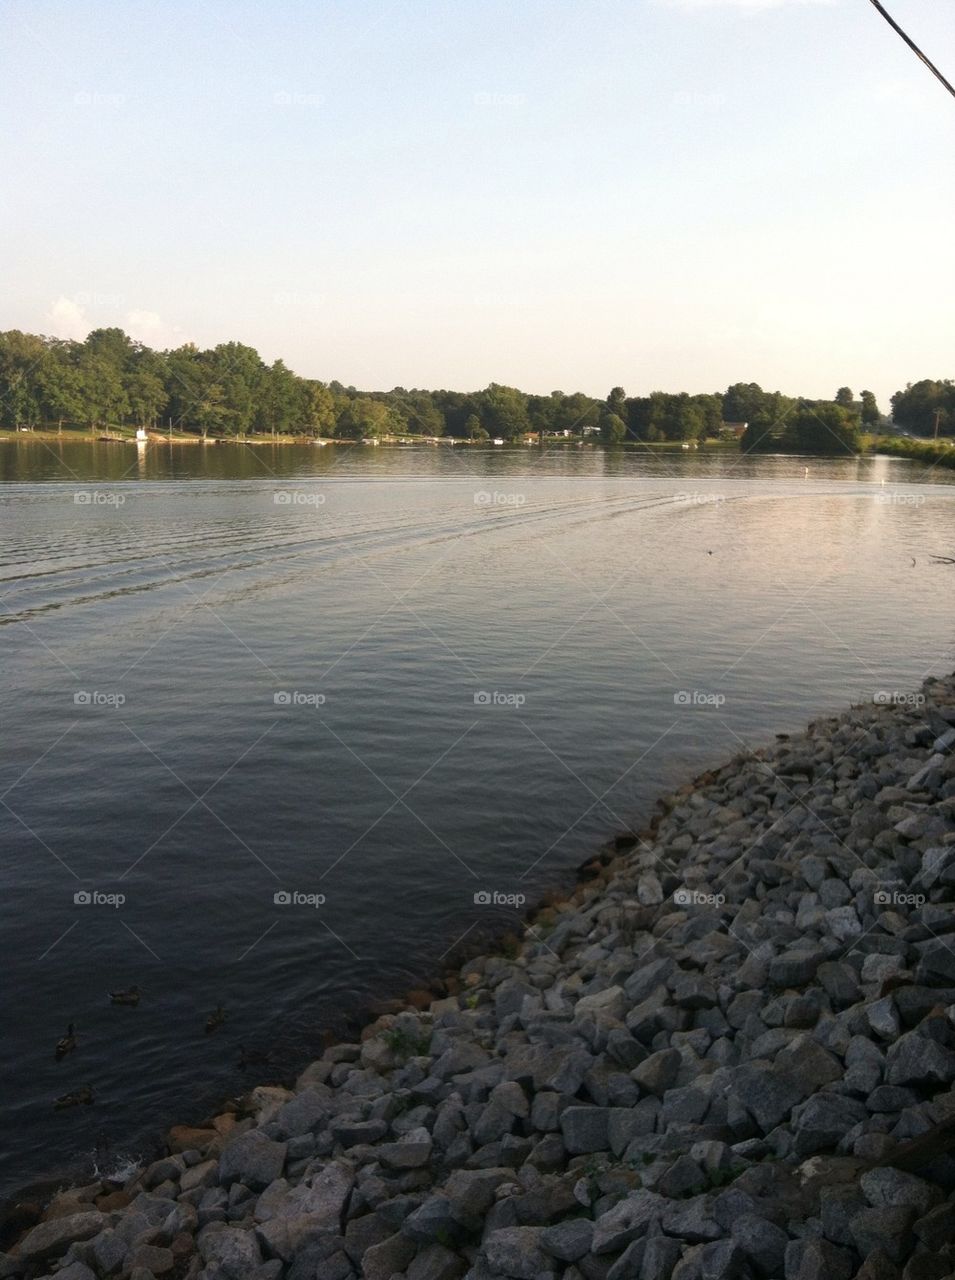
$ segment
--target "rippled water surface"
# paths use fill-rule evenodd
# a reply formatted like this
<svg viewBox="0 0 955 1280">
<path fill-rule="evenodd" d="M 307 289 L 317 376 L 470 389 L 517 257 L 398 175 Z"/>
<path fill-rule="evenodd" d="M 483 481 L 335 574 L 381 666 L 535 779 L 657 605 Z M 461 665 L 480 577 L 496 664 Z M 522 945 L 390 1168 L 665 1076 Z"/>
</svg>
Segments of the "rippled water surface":
<svg viewBox="0 0 955 1280">
<path fill-rule="evenodd" d="M 513 914 L 475 902 L 475 892 L 534 895 L 562 883 L 608 834 L 644 819 L 661 789 L 818 714 L 914 685 L 953 666 L 952 567 L 931 563 L 955 548 L 952 478 L 887 458 L 842 462 L 713 454 L 429 448 L 178 446 L 33 442 L 0 444 L 0 641 L 2 648 L 0 819 L 4 969 L 0 1098 L 5 1114 L 0 1190 L 49 1173 L 108 1141 L 114 1158 L 166 1123 L 198 1118 L 214 1100 L 320 1053 L 323 1033 L 432 972 L 459 939 Z M 90 1083 L 95 1105 L 56 1113 L 53 1098 Z M 138 1009 L 111 1006 L 106 992 L 136 983 L 144 994 Z M 273 1050 L 273 1065 L 241 1072 L 238 1047 Z M 78 1048 L 57 1064 L 52 1050 L 72 1021 Z M 226 1025 L 206 1036 L 205 1016 L 221 1003 Z"/>
</svg>

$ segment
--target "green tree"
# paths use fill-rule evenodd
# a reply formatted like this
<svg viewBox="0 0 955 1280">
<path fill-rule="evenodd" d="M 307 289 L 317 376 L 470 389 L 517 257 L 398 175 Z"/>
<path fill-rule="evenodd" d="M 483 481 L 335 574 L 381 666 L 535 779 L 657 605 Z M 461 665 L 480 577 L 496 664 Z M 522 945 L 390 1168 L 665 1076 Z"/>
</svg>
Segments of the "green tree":
<svg viewBox="0 0 955 1280">
<path fill-rule="evenodd" d="M 872 426 L 876 424 L 880 421 L 881 415 L 876 398 L 873 392 L 869 390 L 864 390 L 860 393 L 861 405 L 861 418 L 864 425 L 868 426 Z"/>
<path fill-rule="evenodd" d="M 794 411 L 787 423 L 783 439 L 785 446 L 795 451 L 814 454 L 857 454 L 862 450 L 858 415 L 852 412 L 843 404 L 819 402 L 812 405 L 806 404 Z"/>
<path fill-rule="evenodd" d="M 853 393 L 849 387 L 843 386 L 837 390 L 835 398 L 835 403 L 845 407 L 851 407 L 854 402 Z"/>
<path fill-rule="evenodd" d="M 481 406 L 480 415 L 482 424 L 491 436 L 513 439 L 530 429 L 527 410 L 526 397 L 517 389 L 492 382 L 481 395 Z"/>
<path fill-rule="evenodd" d="M 622 417 L 606 408 L 600 419 L 600 433 L 602 441 L 607 444 L 619 443 L 624 440 L 627 434 L 627 425 Z"/>
</svg>

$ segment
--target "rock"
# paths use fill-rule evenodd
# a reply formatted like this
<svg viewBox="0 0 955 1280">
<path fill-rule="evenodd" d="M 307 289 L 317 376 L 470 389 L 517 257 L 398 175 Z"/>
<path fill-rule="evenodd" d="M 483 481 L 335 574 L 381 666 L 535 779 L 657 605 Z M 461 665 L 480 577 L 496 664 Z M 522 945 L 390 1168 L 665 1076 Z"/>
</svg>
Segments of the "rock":
<svg viewBox="0 0 955 1280">
<path fill-rule="evenodd" d="M 736 1280 L 743 1275 L 745 1256 L 739 1244 L 732 1240 L 720 1240 L 704 1245 L 701 1252 L 701 1280 Z"/>
<path fill-rule="evenodd" d="M 91 1242 L 92 1260 L 99 1275 L 108 1276 L 120 1269 L 129 1251 L 129 1244 L 120 1232 L 114 1229 L 108 1228 L 93 1238 Z"/>
<path fill-rule="evenodd" d="M 478 1230 L 495 1199 L 495 1195 L 499 1187 L 513 1179 L 513 1170 L 501 1167 L 492 1167 L 484 1169 L 461 1169 L 454 1172 L 445 1185 L 443 1193 L 448 1199 L 454 1219 L 468 1230 Z"/>
<path fill-rule="evenodd" d="M 763 1133 L 768 1133 L 784 1120 L 793 1108 L 802 1101 L 805 1095 L 801 1084 L 790 1073 L 776 1070 L 768 1063 L 753 1062 L 742 1066 L 736 1070 L 733 1085 L 733 1092 L 759 1126 Z"/>
<path fill-rule="evenodd" d="M 500 1275 L 518 1280 L 539 1280 L 550 1272 L 551 1268 L 541 1247 L 541 1228 L 527 1226 L 518 1226 L 498 1229 L 490 1232 L 483 1242 L 482 1249 L 491 1268 Z"/>
<path fill-rule="evenodd" d="M 769 966 L 769 981 L 777 989 L 798 988 L 804 986 L 813 979 L 819 966 L 826 958 L 825 953 L 819 950 L 800 947 L 783 952 L 772 959 Z"/>
<path fill-rule="evenodd" d="M 435 1243 L 419 1251 L 405 1273 L 408 1280 L 459 1280 L 468 1268 L 466 1262 L 456 1254 L 442 1244 Z"/>
<path fill-rule="evenodd" d="M 401 1233 L 417 1243 L 446 1242 L 457 1232 L 459 1224 L 453 1215 L 451 1203 L 445 1195 L 429 1196 L 417 1209 L 406 1217 L 401 1227 Z"/>
<path fill-rule="evenodd" d="M 866 1171 L 860 1178 L 860 1187 L 869 1205 L 874 1208 L 882 1206 L 903 1206 L 913 1208 L 921 1218 L 939 1204 L 943 1197 L 939 1189 L 915 1175 L 889 1167 L 882 1167 Z"/>
<path fill-rule="evenodd" d="M 902 1036 L 887 1052 L 886 1082 L 893 1085 L 946 1084 L 955 1080 L 955 1052 L 915 1032 L 911 1032 Z"/>
<path fill-rule="evenodd" d="M 61 1256 L 72 1242 L 88 1240 L 99 1234 L 108 1221 L 100 1211 L 89 1210 L 42 1222 L 30 1230 L 18 1245 L 18 1256 L 25 1261 L 34 1263 Z"/>
<path fill-rule="evenodd" d="M 914 1232 L 920 1243 L 933 1252 L 937 1252 L 955 1240 L 955 1202 L 949 1200 L 928 1212 L 914 1223 Z"/>
<path fill-rule="evenodd" d="M 683 1251 L 680 1241 L 664 1236 L 654 1236 L 634 1242 L 622 1256 L 620 1262 L 622 1263 L 632 1249 L 642 1246 L 642 1256 L 639 1274 L 641 1280 L 668 1280 Z M 636 1270 L 622 1269 L 618 1276 L 608 1275 L 609 1280 L 628 1280 L 637 1274 Z"/>
<path fill-rule="evenodd" d="M 365 1280 L 389 1280 L 394 1274 L 405 1271 L 416 1252 L 416 1246 L 412 1241 L 400 1233 L 395 1233 L 379 1243 L 368 1248 L 361 1257 L 361 1273 Z"/>
<path fill-rule="evenodd" d="M 571 1218 L 545 1229 L 540 1235 L 540 1247 L 549 1255 L 563 1261 L 574 1262 L 589 1252 L 594 1232 L 594 1224 L 591 1220 L 583 1218 Z"/>
<path fill-rule="evenodd" d="M 592 1253 L 597 1254 L 609 1253 L 621 1249 L 639 1236 L 645 1234 L 650 1224 L 659 1220 L 668 1204 L 663 1197 L 648 1191 L 639 1191 L 632 1194 L 600 1216 L 595 1223 L 592 1246 Z"/>
<path fill-rule="evenodd" d="M 217 1267 L 233 1280 L 246 1280 L 263 1261 L 260 1248 L 253 1232 L 219 1224 L 211 1224 L 201 1230 L 197 1238 L 199 1252 L 206 1265 Z"/>
<path fill-rule="evenodd" d="M 130 1256 L 129 1264 L 133 1270 L 138 1268 L 148 1272 L 157 1277 L 164 1275 L 172 1270 L 176 1264 L 176 1259 L 172 1251 L 167 1248 L 145 1244 L 137 1247 Z"/>
<path fill-rule="evenodd" d="M 895 1262 L 902 1262 L 911 1251 L 913 1243 L 912 1228 L 916 1215 L 915 1210 L 906 1206 L 884 1206 L 862 1210 L 850 1221 L 849 1228 L 857 1249 L 863 1258 L 879 1249 Z"/>
<path fill-rule="evenodd" d="M 377 1155 L 382 1164 L 389 1168 L 397 1170 L 421 1168 L 430 1161 L 432 1150 L 432 1139 L 427 1129 L 420 1127 L 407 1132 L 398 1142 L 381 1145 L 377 1150 Z"/>
<path fill-rule="evenodd" d="M 818 1093 L 800 1107 L 794 1122 L 794 1151 L 802 1157 L 834 1148 L 850 1129 L 867 1118 L 867 1109 L 861 1102 L 843 1095 L 832 1093 Z"/>
<path fill-rule="evenodd" d="M 660 1097 L 675 1085 L 683 1059 L 677 1049 L 665 1049 L 650 1055 L 630 1073 L 632 1077 L 644 1090 Z"/>
<path fill-rule="evenodd" d="M 608 1149 L 609 1145 L 608 1131 L 609 1113 L 607 1108 L 591 1106 L 572 1106 L 567 1108 L 560 1114 L 560 1126 L 565 1147 L 570 1154 L 583 1154 Z"/>
<path fill-rule="evenodd" d="M 791 1241 L 786 1250 L 784 1272 L 785 1280 L 850 1280 L 855 1267 L 850 1253 L 824 1240 L 811 1238 Z"/>
<path fill-rule="evenodd" d="M 618 986 L 613 986 L 592 994 L 581 997 L 574 1006 L 574 1018 L 585 1016 L 602 1016 L 618 1021 L 622 1018 L 628 1004 L 623 988 Z"/>
<path fill-rule="evenodd" d="M 281 1176 L 285 1163 L 287 1144 L 269 1138 L 259 1130 L 253 1129 L 228 1141 L 223 1149 L 219 1163 L 219 1182 L 225 1185 L 237 1180 L 252 1188 L 264 1188 Z"/>
<path fill-rule="evenodd" d="M 753 1213 L 743 1213 L 733 1221 L 731 1229 L 732 1237 L 760 1275 L 768 1277 L 775 1276 L 782 1272 L 789 1236 L 779 1226 Z"/>
</svg>

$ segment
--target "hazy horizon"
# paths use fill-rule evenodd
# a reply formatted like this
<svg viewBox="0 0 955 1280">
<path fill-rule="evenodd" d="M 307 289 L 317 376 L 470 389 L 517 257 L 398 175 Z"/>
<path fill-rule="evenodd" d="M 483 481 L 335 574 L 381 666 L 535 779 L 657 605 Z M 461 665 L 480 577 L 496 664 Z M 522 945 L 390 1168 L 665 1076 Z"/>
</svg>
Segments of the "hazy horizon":
<svg viewBox="0 0 955 1280">
<path fill-rule="evenodd" d="M 0 141 L 0 163 L 19 180 L 7 187 L 2 214 L 9 260 L 3 327 L 81 339 L 91 328 L 115 324 L 153 347 L 243 341 L 307 376 L 380 391 L 395 386 L 473 390 L 495 380 L 529 391 L 715 391 L 742 379 L 793 395 L 829 398 L 841 384 L 874 390 L 882 407 L 907 381 L 948 376 L 955 328 L 946 299 L 955 259 L 949 228 L 955 176 L 945 163 L 955 132 L 955 104 L 865 0 L 610 0 L 592 5 L 525 3 L 517 13 L 497 1 L 484 4 L 309 4 L 117 7 L 8 4 L 0 101 L 17 126 Z M 929 0 L 893 0 L 892 12 L 950 76 L 955 66 L 955 32 Z"/>
</svg>

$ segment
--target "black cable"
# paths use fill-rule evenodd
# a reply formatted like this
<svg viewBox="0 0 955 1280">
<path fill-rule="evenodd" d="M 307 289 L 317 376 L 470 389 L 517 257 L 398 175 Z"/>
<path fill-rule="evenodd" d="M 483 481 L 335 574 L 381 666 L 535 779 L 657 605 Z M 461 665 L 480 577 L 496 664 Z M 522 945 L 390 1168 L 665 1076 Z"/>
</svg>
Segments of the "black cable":
<svg viewBox="0 0 955 1280">
<path fill-rule="evenodd" d="M 955 98 L 955 88 L 895 21 L 878 0 L 870 0 L 874 7 L 936 77 Z"/>
</svg>

